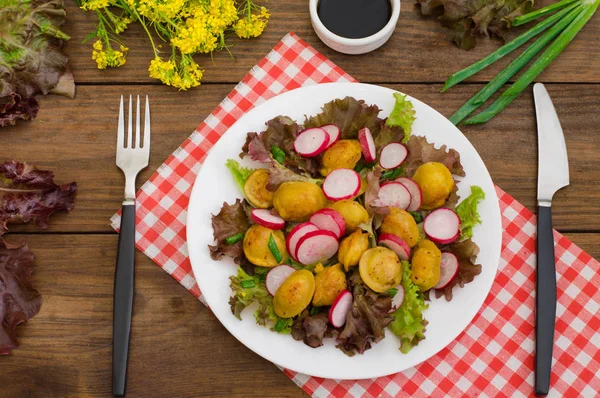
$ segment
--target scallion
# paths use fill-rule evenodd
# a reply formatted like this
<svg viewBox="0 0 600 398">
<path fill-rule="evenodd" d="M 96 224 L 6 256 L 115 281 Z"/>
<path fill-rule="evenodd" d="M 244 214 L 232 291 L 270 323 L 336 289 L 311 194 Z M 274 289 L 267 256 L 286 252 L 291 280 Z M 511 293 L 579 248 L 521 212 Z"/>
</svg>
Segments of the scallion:
<svg viewBox="0 0 600 398">
<path fill-rule="evenodd" d="M 526 89 L 529 85 L 566 47 L 594 14 L 600 4 L 600 0 L 595 0 L 592 2 L 585 0 L 583 9 L 569 25 L 545 51 L 513 85 L 500 95 L 498 99 L 484 111 L 469 119 L 464 123 L 469 124 L 474 124 L 485 123 L 495 116 L 508 106 L 520 93 Z"/>
<path fill-rule="evenodd" d="M 285 152 L 282 149 L 275 145 L 272 145 L 271 150 L 272 155 L 275 160 L 281 164 L 283 164 L 285 160 L 286 156 Z"/>
<path fill-rule="evenodd" d="M 382 181 L 383 180 L 393 180 L 399 177 L 403 172 L 403 167 L 399 167 L 394 169 L 384 171 L 381 176 Z"/>
<path fill-rule="evenodd" d="M 388 290 L 387 290 L 386 294 L 387 293 L 392 297 L 393 297 L 398 293 L 398 289 L 396 288 L 392 288 Z"/>
<path fill-rule="evenodd" d="M 534 20 L 540 17 L 551 13 L 574 2 L 580 0 L 562 0 L 534 11 L 517 17 L 509 24 L 512 26 L 519 26 Z"/>
<path fill-rule="evenodd" d="M 251 280 L 243 280 L 240 282 L 242 287 L 245 288 L 252 288 L 256 287 L 254 280 L 249 279 Z"/>
<path fill-rule="evenodd" d="M 277 246 L 272 233 L 269 235 L 268 247 L 271 253 L 277 262 L 279 264 L 282 260 L 282 255 L 280 251 Z"/>
<path fill-rule="evenodd" d="M 225 239 L 225 243 L 229 245 L 234 244 L 240 241 L 244 238 L 244 233 L 239 233 L 228 237 Z"/>
</svg>

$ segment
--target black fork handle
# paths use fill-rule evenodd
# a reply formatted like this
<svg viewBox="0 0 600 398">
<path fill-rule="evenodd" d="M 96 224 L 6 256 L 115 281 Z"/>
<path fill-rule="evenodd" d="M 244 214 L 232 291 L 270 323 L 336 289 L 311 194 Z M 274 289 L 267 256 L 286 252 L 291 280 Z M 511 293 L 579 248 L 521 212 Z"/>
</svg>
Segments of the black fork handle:
<svg viewBox="0 0 600 398">
<path fill-rule="evenodd" d="M 125 396 L 128 356 L 129 350 L 134 289 L 134 277 L 135 229 L 135 201 L 131 203 L 123 203 L 122 210 L 120 232 L 118 243 L 114 288 L 113 317 L 113 395 L 117 397 Z"/>
<path fill-rule="evenodd" d="M 538 206 L 537 224 L 537 238 L 536 303 L 536 332 L 535 373 L 535 395 L 544 396 L 548 394 L 550 386 L 551 370 L 553 351 L 555 322 L 557 301 L 554 240 L 553 235 L 551 206 Z"/>
</svg>

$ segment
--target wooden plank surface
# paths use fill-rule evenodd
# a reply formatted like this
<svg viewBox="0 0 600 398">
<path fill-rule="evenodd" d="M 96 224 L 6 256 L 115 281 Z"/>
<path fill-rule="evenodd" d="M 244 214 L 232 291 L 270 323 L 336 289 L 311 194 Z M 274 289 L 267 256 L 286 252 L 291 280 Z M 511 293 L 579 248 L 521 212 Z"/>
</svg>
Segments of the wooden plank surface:
<svg viewBox="0 0 600 398">
<path fill-rule="evenodd" d="M 4 131 L 0 157 L 17 159 L 53 169 L 59 182 L 77 181 L 79 185 L 78 199 L 72 215 L 58 214 L 50 225 L 50 231 L 58 232 L 95 231 L 111 231 L 108 220 L 120 204 L 124 185 L 122 173 L 114 166 L 116 126 L 119 96 L 123 93 L 148 94 L 152 102 L 152 146 L 150 167 L 137 178 L 141 185 L 152 173 L 195 128 L 233 87 L 233 85 L 207 85 L 189 92 L 178 92 L 164 86 L 79 86 L 76 101 L 60 97 L 40 98 L 41 110 L 38 119 Z M 585 230 L 600 231 L 600 190 L 596 187 L 600 177 L 600 142 L 597 138 L 597 127 L 600 123 L 600 116 L 597 112 L 600 102 L 600 85 L 557 85 L 551 84 L 548 88 L 556 106 L 566 135 L 571 171 L 571 186 L 557 194 L 554 204 L 554 226 L 562 231 Z M 483 126 L 463 127 L 463 131 L 480 153 L 490 172 L 495 183 L 529 208 L 534 210 L 536 193 L 537 151 L 535 121 L 531 90 L 497 118 Z M 438 93 L 439 85 L 403 84 L 388 86 L 405 92 L 424 101 L 448 116 L 466 99 L 478 89 L 479 85 L 466 85 L 444 94 Z M 33 231 L 30 227 L 14 226 L 13 231 Z"/>
<path fill-rule="evenodd" d="M 44 302 L 40 313 L 26 324 L 18 327 L 18 335 L 22 345 L 9 356 L 0 356 L 0 397 L 60 398 L 71 397 L 109 397 L 111 388 L 112 300 L 114 264 L 117 241 L 117 235 L 25 235 L 8 237 L 12 241 L 26 238 L 36 257 L 36 268 L 31 280 L 42 295 Z M 273 397 L 299 397 L 306 395 L 272 364 L 252 352 L 232 337 L 204 305 L 146 257 L 137 252 L 136 286 L 128 385 L 128 397 L 264 397 L 266 390 Z M 579 241 L 581 248 L 600 259 L 600 233 L 588 234 L 566 234 L 568 238 Z"/>
<path fill-rule="evenodd" d="M 206 71 L 204 82 L 237 82 L 288 32 L 293 31 L 361 82 L 443 82 L 454 72 L 467 66 L 480 59 L 499 47 L 500 41 L 479 38 L 477 47 L 470 51 L 460 50 L 447 40 L 445 29 L 434 19 L 421 17 L 412 0 L 402 1 L 402 9 L 396 31 L 387 44 L 368 56 L 354 56 L 339 54 L 322 44 L 311 27 L 307 0 L 284 0 L 265 3 L 272 13 L 268 28 L 260 38 L 249 40 L 233 39 L 235 46 L 232 50 L 237 60 L 232 60 L 226 52 L 216 53 L 213 65 L 208 55 L 199 56 L 197 60 Z M 137 25 L 123 35 L 124 42 L 131 49 L 126 66 L 121 68 L 102 71 L 97 70 L 91 56 L 91 42 L 81 44 L 82 40 L 94 29 L 94 13 L 85 13 L 77 8 L 73 1 L 66 1 L 68 14 L 65 31 L 73 37 L 66 47 L 77 82 L 151 82 L 147 69 L 153 54 L 144 31 Z M 600 32 L 600 19 L 596 15 L 570 45 L 538 79 L 545 82 L 600 82 L 600 52 L 598 48 Z M 486 82 L 509 63 L 507 59 L 473 77 L 470 81 Z M 536 6 L 548 5 L 552 0 L 536 1 Z M 522 32 L 524 28 L 517 28 L 514 32 Z"/>
</svg>

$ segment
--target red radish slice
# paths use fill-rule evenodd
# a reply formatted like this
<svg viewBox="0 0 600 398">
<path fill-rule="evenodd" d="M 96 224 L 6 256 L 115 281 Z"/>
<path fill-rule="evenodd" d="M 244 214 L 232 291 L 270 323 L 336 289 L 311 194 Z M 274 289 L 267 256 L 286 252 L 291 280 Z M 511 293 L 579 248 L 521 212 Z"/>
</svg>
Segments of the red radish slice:
<svg viewBox="0 0 600 398">
<path fill-rule="evenodd" d="M 406 177 L 401 177 L 394 180 L 404 185 L 409 191 L 411 195 L 411 200 L 410 204 L 406 210 L 413 211 L 417 211 L 421 207 L 422 201 L 422 191 L 419 185 L 415 181 L 410 178 Z"/>
<path fill-rule="evenodd" d="M 337 237 L 333 232 L 320 230 L 318 231 L 310 232 L 305 235 L 298 241 L 296 249 L 296 256 L 299 262 L 305 265 L 315 264 L 330 259 L 338 250 L 339 245 Z"/>
<path fill-rule="evenodd" d="M 403 144 L 397 143 L 391 143 L 385 146 L 384 146 L 381 152 L 379 162 L 380 166 L 385 169 L 392 169 L 400 166 L 402 162 L 407 158 L 408 152 L 407 148 Z"/>
<path fill-rule="evenodd" d="M 389 312 L 387 313 L 391 313 L 396 311 L 402 304 L 404 300 L 405 294 L 404 287 L 401 285 L 396 286 L 397 292 L 394 296 L 391 303 L 391 308 Z"/>
<path fill-rule="evenodd" d="M 340 130 L 337 126 L 333 124 L 331 124 L 327 125 L 321 126 L 322 129 L 326 131 L 329 136 L 329 143 L 326 148 L 327 149 L 334 145 L 340 138 L 341 134 Z"/>
<path fill-rule="evenodd" d="M 368 127 L 364 127 L 358 131 L 358 138 L 362 148 L 362 152 L 364 156 L 366 162 L 370 163 L 376 160 L 376 148 L 373 137 Z"/>
<path fill-rule="evenodd" d="M 323 128 L 310 128 L 300 133 L 296 138 L 294 142 L 294 148 L 302 157 L 313 157 L 324 151 L 328 146 L 330 138 L 329 134 Z"/>
<path fill-rule="evenodd" d="M 408 189 L 402 184 L 398 182 L 392 181 L 381 185 L 378 196 L 379 202 L 382 206 L 386 206 L 398 208 L 405 210 L 409 207 L 412 197 Z"/>
<path fill-rule="evenodd" d="M 296 252 L 297 244 L 301 238 L 305 235 L 310 232 L 318 231 L 319 229 L 317 226 L 309 222 L 305 222 L 295 226 L 290 232 L 287 237 L 286 242 L 286 246 L 288 253 L 294 260 L 298 261 L 296 257 Z"/>
<path fill-rule="evenodd" d="M 325 230 L 333 232 L 339 239 L 345 232 L 346 224 L 344 219 L 339 212 L 328 208 L 320 210 L 311 216 L 309 221 L 316 225 L 320 230 Z"/>
<path fill-rule="evenodd" d="M 360 175 L 352 169 L 335 169 L 325 179 L 322 186 L 323 191 L 327 199 L 334 201 L 346 199 L 349 199 L 357 195 L 360 191 L 361 183 Z"/>
<path fill-rule="evenodd" d="M 426 235 L 434 242 L 440 244 L 446 244 L 454 242 L 458 238 L 459 234 L 460 219 L 454 211 L 445 208 L 441 208 L 432 212 L 425 218 L 423 226 Z"/>
<path fill-rule="evenodd" d="M 277 290 L 290 275 L 296 271 L 294 268 L 288 265 L 280 265 L 271 269 L 267 274 L 265 282 L 266 284 L 266 288 L 270 295 L 274 295 Z"/>
<path fill-rule="evenodd" d="M 278 230 L 283 228 L 285 224 L 285 220 L 278 216 L 271 214 L 270 210 L 264 209 L 253 209 L 251 212 L 251 220 L 256 223 L 267 228 Z"/>
<path fill-rule="evenodd" d="M 388 233 L 380 234 L 378 241 L 378 245 L 384 246 L 395 252 L 398 256 L 400 260 L 406 261 L 410 258 L 411 252 L 410 246 L 401 238 L 393 234 Z"/>
<path fill-rule="evenodd" d="M 441 272 L 440 279 L 433 289 L 442 289 L 449 285 L 454 279 L 458 273 L 459 267 L 459 262 L 457 257 L 453 253 L 443 252 L 441 260 Z"/>
<path fill-rule="evenodd" d="M 347 315 L 351 308 L 353 303 L 353 295 L 347 290 L 343 290 L 337 297 L 334 301 L 329 311 L 329 320 L 332 325 L 337 328 L 342 327 L 346 323 Z"/>
</svg>

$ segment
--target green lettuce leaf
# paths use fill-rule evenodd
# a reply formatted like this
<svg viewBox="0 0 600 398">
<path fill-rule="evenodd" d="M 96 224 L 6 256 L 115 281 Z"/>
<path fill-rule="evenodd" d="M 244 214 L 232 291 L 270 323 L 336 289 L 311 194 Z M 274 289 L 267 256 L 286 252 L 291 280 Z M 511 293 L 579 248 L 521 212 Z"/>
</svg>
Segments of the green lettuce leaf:
<svg viewBox="0 0 600 398">
<path fill-rule="evenodd" d="M 425 329 L 427 322 L 423 316 L 423 311 L 428 308 L 428 304 L 425 303 L 423 294 L 417 286 L 412 283 L 411 276 L 411 264 L 403 260 L 402 265 L 403 270 L 402 279 L 402 284 L 405 293 L 404 300 L 400 308 L 392 314 L 395 318 L 389 326 L 391 331 L 400 338 L 401 342 L 400 351 L 406 354 L 424 338 Z"/>
<path fill-rule="evenodd" d="M 399 93 L 394 93 L 395 104 L 393 109 L 386 121 L 386 125 L 391 127 L 398 126 L 402 128 L 404 132 L 404 136 L 401 142 L 406 143 L 410 137 L 412 130 L 412 126 L 415 120 L 415 113 L 414 107 L 410 100 L 408 100 L 406 95 Z"/>
<path fill-rule="evenodd" d="M 478 186 L 471 186 L 471 194 L 456 207 L 456 212 L 461 220 L 460 231 L 461 231 L 460 238 L 461 241 L 471 238 L 473 233 L 473 227 L 481 222 L 480 216 L 477 209 L 479 201 L 483 200 L 485 197 L 484 191 Z"/>
<path fill-rule="evenodd" d="M 253 314 L 258 325 L 270 327 L 273 330 L 283 334 L 290 334 L 293 320 L 281 318 L 276 315 L 273 308 L 273 298 L 268 292 L 264 280 L 261 276 L 263 273 L 258 266 L 254 276 L 250 276 L 239 266 L 237 274 L 230 276 L 230 285 L 232 292 L 229 302 L 231 308 L 232 314 L 241 320 L 241 314 L 243 310 L 254 303 L 258 303 L 258 307 Z"/>
<path fill-rule="evenodd" d="M 242 194 L 244 194 L 244 186 L 246 181 L 250 175 L 255 170 L 253 169 L 244 167 L 239 164 L 240 163 L 233 159 L 228 159 L 226 162 L 226 166 L 230 171 L 232 175 Z"/>
</svg>

